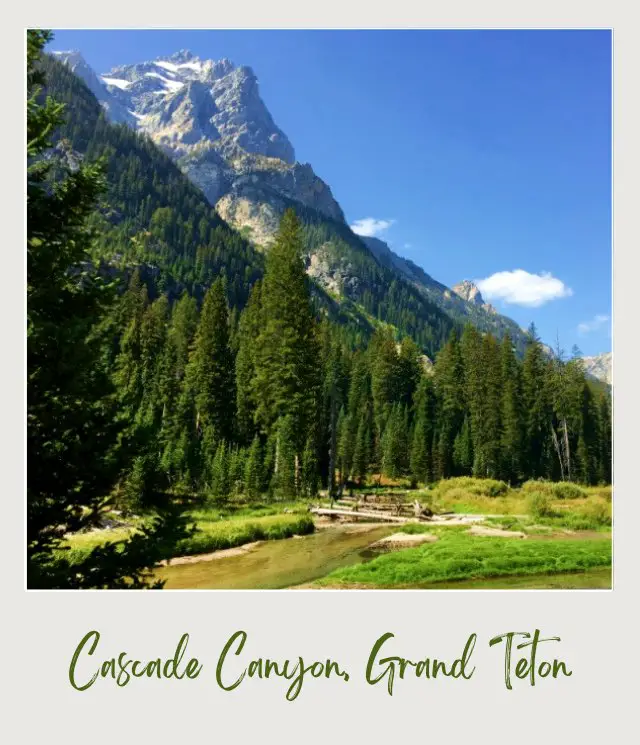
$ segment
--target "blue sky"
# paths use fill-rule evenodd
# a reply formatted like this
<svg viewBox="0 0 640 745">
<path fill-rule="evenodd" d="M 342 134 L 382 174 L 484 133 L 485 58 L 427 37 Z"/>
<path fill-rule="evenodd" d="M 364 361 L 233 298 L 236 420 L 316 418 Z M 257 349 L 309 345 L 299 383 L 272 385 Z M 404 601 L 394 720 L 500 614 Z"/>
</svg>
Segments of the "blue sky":
<svg viewBox="0 0 640 745">
<path fill-rule="evenodd" d="M 116 65 L 149 60 L 184 48 L 205 59 L 227 57 L 237 64 L 251 65 L 258 76 L 262 96 L 274 118 L 293 143 L 298 161 L 308 162 L 330 186 L 350 223 L 387 241 L 394 250 L 417 263 L 438 280 L 450 286 L 463 279 L 481 280 L 483 295 L 524 327 L 534 320 L 543 339 L 553 345 L 557 334 L 567 352 L 576 343 L 585 355 L 611 350 L 611 39 L 609 31 L 57 31 L 51 49 L 78 48 L 98 74 Z"/>
</svg>

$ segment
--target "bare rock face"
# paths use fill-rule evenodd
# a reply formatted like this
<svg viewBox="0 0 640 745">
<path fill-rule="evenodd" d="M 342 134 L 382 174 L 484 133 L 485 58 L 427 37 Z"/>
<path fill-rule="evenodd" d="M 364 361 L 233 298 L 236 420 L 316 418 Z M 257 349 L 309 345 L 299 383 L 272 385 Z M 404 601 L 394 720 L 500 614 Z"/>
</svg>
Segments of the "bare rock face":
<svg viewBox="0 0 640 745">
<path fill-rule="evenodd" d="M 463 280 L 462 282 L 455 285 L 451 289 L 460 297 L 466 301 L 479 306 L 484 306 L 485 304 L 479 289 L 474 283 L 469 280 Z"/>
<path fill-rule="evenodd" d="M 452 291 L 459 297 L 469 303 L 482 309 L 492 315 L 498 315 L 498 312 L 494 306 L 489 303 L 485 302 L 477 285 L 469 280 L 464 280 L 452 287 Z"/>
<path fill-rule="evenodd" d="M 591 377 L 611 385 L 612 381 L 612 353 L 610 352 L 595 356 L 587 357 L 583 357 L 582 359 L 586 373 Z"/>
<path fill-rule="evenodd" d="M 98 77 L 78 52 L 63 52 L 56 55 L 82 78 L 99 100 L 113 121 L 123 122 L 145 133 L 177 162 L 179 166 L 202 190 L 224 219 L 258 245 L 265 246 L 271 242 L 283 211 L 292 200 L 314 209 L 332 219 L 344 222 L 344 216 L 329 187 L 315 175 L 310 165 L 296 162 L 294 149 L 287 137 L 277 126 L 260 96 L 257 78 L 250 67 L 234 65 L 230 60 L 202 60 L 185 49 L 171 56 L 137 64 L 117 67 Z"/>
</svg>

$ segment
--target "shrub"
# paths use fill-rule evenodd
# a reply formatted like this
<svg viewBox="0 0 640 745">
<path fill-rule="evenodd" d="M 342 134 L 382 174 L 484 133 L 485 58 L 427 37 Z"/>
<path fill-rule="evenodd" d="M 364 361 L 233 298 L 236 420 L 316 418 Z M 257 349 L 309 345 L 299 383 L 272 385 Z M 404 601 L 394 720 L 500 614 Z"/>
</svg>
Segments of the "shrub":
<svg viewBox="0 0 640 745">
<path fill-rule="evenodd" d="M 598 498 L 602 499 L 610 503 L 612 500 L 612 485 L 606 486 L 591 487 L 588 491 L 589 495 Z"/>
<path fill-rule="evenodd" d="M 477 488 L 482 488 L 485 490 L 478 493 L 485 494 L 490 497 L 496 497 L 505 495 L 509 490 L 509 486 L 503 481 L 491 479 L 487 479 L 482 482 L 482 486 Z"/>
<path fill-rule="evenodd" d="M 486 479 L 463 476 L 440 481 L 436 486 L 437 491 L 441 494 L 448 494 L 454 489 L 464 490 L 472 495 L 494 497 L 502 496 L 508 493 L 509 487 L 506 482 L 493 479 Z"/>
<path fill-rule="evenodd" d="M 527 508 L 530 515 L 536 519 L 548 517 L 551 517 L 555 514 L 552 508 L 551 499 L 548 493 L 541 491 L 530 491 L 527 498 Z"/>
<path fill-rule="evenodd" d="M 575 483 L 569 482 L 552 482 L 540 480 L 531 480 L 526 482 L 522 486 L 523 492 L 528 493 L 536 492 L 546 494 L 553 499 L 571 499 L 586 498 L 587 494 L 586 490 Z"/>
<path fill-rule="evenodd" d="M 464 488 L 458 487 L 453 487 L 455 488 L 449 489 L 445 492 L 447 500 L 447 502 L 463 502 L 461 503 L 472 501 L 476 495 L 472 492 Z"/>
<path fill-rule="evenodd" d="M 593 521 L 597 526 L 610 526 L 612 523 L 611 505 L 604 501 L 599 500 L 588 502 L 577 514 Z"/>
<path fill-rule="evenodd" d="M 574 499 L 585 498 L 587 495 L 586 491 L 581 487 L 576 484 L 569 482 L 560 482 L 552 484 L 553 489 L 552 490 L 556 499 Z"/>
</svg>

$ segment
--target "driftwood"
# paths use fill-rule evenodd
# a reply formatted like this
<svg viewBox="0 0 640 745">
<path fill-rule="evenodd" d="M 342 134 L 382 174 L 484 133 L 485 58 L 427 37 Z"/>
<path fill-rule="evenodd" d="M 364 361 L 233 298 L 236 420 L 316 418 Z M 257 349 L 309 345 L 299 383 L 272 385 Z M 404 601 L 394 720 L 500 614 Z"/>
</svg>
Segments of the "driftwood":
<svg viewBox="0 0 640 745">
<path fill-rule="evenodd" d="M 434 514 L 432 510 L 428 507 L 423 507 L 419 501 L 415 500 L 413 504 L 414 514 L 415 517 L 424 517 L 431 518 Z"/>
<path fill-rule="evenodd" d="M 395 515 L 386 514 L 380 511 L 346 510 L 323 508 L 313 508 L 311 512 L 318 515 L 333 517 L 345 516 L 346 517 L 359 517 L 392 522 L 404 523 L 417 521 L 415 517 L 403 517 Z"/>
</svg>

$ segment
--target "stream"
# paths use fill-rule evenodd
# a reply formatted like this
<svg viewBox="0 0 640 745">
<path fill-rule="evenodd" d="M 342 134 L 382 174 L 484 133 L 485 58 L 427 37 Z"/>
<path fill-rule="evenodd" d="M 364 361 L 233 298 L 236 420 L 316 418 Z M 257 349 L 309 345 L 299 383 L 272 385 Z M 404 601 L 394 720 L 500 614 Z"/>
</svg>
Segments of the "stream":
<svg viewBox="0 0 640 745">
<path fill-rule="evenodd" d="M 335 569 L 357 563 L 373 557 L 374 553 L 366 550 L 371 543 L 397 530 L 397 526 L 361 525 L 348 524 L 319 530 L 310 535 L 262 542 L 246 552 L 211 560 L 185 564 L 170 565 L 157 570 L 156 577 L 166 580 L 165 589 L 281 589 L 312 581 L 326 575 Z"/>
<path fill-rule="evenodd" d="M 307 536 L 261 542 L 245 551 L 241 549 L 232 555 L 224 551 L 219 557 L 182 564 L 173 564 L 157 569 L 156 577 L 166 580 L 165 589 L 281 589 L 309 583 L 328 574 L 338 568 L 370 560 L 378 554 L 368 548 L 373 542 L 396 531 L 398 526 L 383 525 L 343 524 L 319 530 Z M 425 589 L 607 589 L 611 587 L 611 567 L 562 574 L 518 576 L 421 585 Z"/>
</svg>

